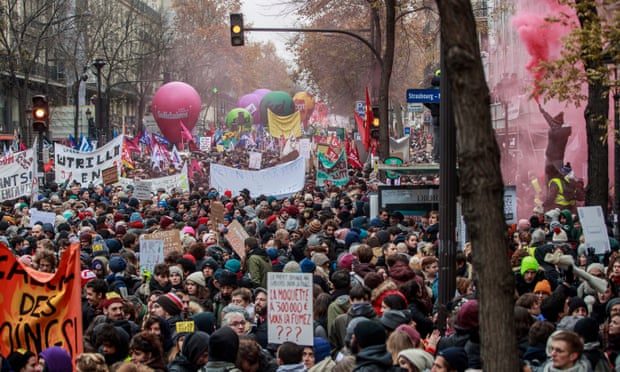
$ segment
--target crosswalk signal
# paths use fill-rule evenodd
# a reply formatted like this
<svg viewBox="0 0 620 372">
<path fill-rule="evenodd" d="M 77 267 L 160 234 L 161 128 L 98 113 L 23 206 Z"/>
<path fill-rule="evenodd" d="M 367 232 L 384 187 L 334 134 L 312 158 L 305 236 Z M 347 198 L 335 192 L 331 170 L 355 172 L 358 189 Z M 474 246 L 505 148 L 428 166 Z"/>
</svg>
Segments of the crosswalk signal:
<svg viewBox="0 0 620 372">
<path fill-rule="evenodd" d="M 49 122 L 49 106 L 48 101 L 46 96 L 42 95 L 36 95 L 32 97 L 33 111 L 32 110 L 33 121 L 33 130 L 39 132 L 47 131 Z"/>
<path fill-rule="evenodd" d="M 373 120 L 371 124 L 370 133 L 371 138 L 378 139 L 379 139 L 380 136 L 379 131 L 380 126 L 379 113 L 379 109 L 378 107 L 374 107 L 372 108 Z"/>
<path fill-rule="evenodd" d="M 243 15 L 240 13 L 230 13 L 230 20 L 231 42 L 232 46 L 244 46 L 244 34 Z"/>
</svg>

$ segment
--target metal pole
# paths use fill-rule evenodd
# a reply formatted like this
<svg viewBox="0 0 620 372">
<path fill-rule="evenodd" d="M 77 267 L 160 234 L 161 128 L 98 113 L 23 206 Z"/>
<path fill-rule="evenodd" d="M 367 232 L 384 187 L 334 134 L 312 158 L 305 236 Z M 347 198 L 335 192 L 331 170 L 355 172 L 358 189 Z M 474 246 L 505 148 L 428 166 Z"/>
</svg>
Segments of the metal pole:
<svg viewBox="0 0 620 372">
<path fill-rule="evenodd" d="M 616 86 L 613 97 L 614 101 L 614 157 L 614 202 L 615 224 L 614 235 L 615 239 L 620 241 L 620 92 L 618 87 Z M 618 65 L 615 65 L 614 76 L 617 85 L 618 79 Z"/>
<path fill-rule="evenodd" d="M 103 140 L 102 136 L 103 130 L 102 116 L 101 97 L 101 67 L 97 67 L 98 72 L 97 75 L 97 97 L 95 110 L 96 112 L 96 121 L 98 140 L 98 146 L 103 145 Z"/>
<path fill-rule="evenodd" d="M 75 109 L 74 128 L 74 139 L 76 142 L 78 137 L 79 119 L 79 92 L 80 84 L 81 80 L 78 79 L 75 83 L 76 88 L 75 89 L 75 97 L 74 95 L 75 103 Z"/>
</svg>

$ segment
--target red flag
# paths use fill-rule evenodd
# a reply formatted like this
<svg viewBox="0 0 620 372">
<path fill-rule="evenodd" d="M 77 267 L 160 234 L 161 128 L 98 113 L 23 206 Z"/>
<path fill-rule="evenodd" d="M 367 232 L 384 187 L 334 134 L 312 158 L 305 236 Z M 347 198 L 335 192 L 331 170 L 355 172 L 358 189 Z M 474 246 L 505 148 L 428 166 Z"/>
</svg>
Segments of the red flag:
<svg viewBox="0 0 620 372">
<path fill-rule="evenodd" d="M 132 139 L 130 139 L 126 136 L 124 136 L 124 149 L 128 150 L 130 152 L 135 152 L 140 153 L 141 151 L 140 147 L 136 144 L 136 142 L 137 136 Z"/>
<path fill-rule="evenodd" d="M 356 169 L 361 169 L 363 168 L 363 164 L 361 162 L 359 158 L 359 154 L 355 145 L 353 141 L 351 140 L 346 142 L 346 149 L 347 161 L 349 165 Z"/>
<path fill-rule="evenodd" d="M 365 150 L 366 152 L 370 146 L 370 139 L 368 131 L 366 129 L 364 121 L 361 117 L 356 111 L 354 115 L 357 127 L 357 129 L 360 134 L 361 140 Z"/>
<path fill-rule="evenodd" d="M 368 138 L 370 138 L 370 129 L 373 123 L 374 119 L 371 102 L 369 94 L 368 86 L 366 86 L 366 97 L 365 118 L 365 124 L 366 131 L 368 134 Z"/>
</svg>

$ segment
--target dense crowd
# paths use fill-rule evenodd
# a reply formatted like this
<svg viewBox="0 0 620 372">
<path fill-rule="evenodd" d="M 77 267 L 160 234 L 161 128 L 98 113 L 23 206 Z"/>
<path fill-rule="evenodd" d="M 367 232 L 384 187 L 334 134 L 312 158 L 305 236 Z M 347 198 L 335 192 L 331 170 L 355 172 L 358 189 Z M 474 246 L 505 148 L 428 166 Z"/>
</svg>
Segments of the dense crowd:
<svg viewBox="0 0 620 372">
<path fill-rule="evenodd" d="M 246 188 L 237 195 L 196 184 L 189 193 L 160 189 L 146 202 L 133 197 L 133 187 L 69 184 L 55 187 L 43 198 L 30 202 L 25 197 L 4 205 L 0 225 L 0 241 L 7 245 L 24 265 L 43 272 L 54 272 L 69 245 L 79 242 L 82 271 L 84 353 L 78 356 L 74 367 L 67 351 L 56 345 L 36 355 L 32 350 L 17 350 L 4 358 L 1 371 L 239 371 L 457 371 L 482 369 L 475 276 L 470 260 L 476 249 L 467 244 L 456 256 L 456 288 L 445 330 L 437 328 L 439 214 L 434 210 L 419 219 L 383 209 L 375 216 L 369 216 L 369 194 L 376 185 L 354 175 L 347 186 L 318 187 L 312 183 L 295 195 L 278 199 L 268 195 L 251 195 Z M 616 290 L 620 280 L 620 256 L 617 242 L 611 238 L 612 252 L 601 256 L 585 243 L 579 219 L 568 211 L 535 209 L 531 218 L 508 227 L 505 251 L 515 270 L 515 329 L 524 370 L 620 371 L 620 299 Z M 308 273 L 313 275 L 313 345 L 298 345 L 289 341 L 279 345 L 268 343 L 269 303 L 266 278 L 269 272 Z M 149 272 L 139 269 L 140 236 L 166 230 L 178 230 L 183 251 L 170 253 Z M 244 242 L 245 255 L 239 255 L 227 239 L 228 225 L 238 220 L 249 236 Z M 30 208 L 57 213 L 55 224 L 30 221 Z M 215 223 L 210 211 L 214 201 L 224 204 L 224 223 Z"/>
</svg>

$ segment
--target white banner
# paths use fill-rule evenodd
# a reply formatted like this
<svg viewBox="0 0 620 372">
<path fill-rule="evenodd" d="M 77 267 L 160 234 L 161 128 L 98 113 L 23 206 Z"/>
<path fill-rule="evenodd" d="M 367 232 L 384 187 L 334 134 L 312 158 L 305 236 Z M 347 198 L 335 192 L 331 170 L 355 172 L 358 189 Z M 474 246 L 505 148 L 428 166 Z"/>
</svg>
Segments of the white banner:
<svg viewBox="0 0 620 372">
<path fill-rule="evenodd" d="M 35 173 L 36 162 L 34 150 L 32 148 L 27 150 L 14 153 L 0 158 L 0 201 L 15 199 L 21 196 L 29 196 L 35 191 L 36 183 Z"/>
<path fill-rule="evenodd" d="M 119 165 L 121 161 L 121 156 L 123 136 L 117 136 L 105 145 L 91 152 L 84 152 L 56 143 L 55 144 L 55 177 L 58 182 L 63 182 L 68 179 L 70 182 L 76 181 L 84 185 L 102 183 L 102 170 Z"/>
<path fill-rule="evenodd" d="M 142 180 L 134 180 L 127 178 L 120 177 L 118 184 L 119 184 L 125 187 L 129 185 L 135 185 L 139 182 L 150 183 L 150 192 L 157 195 L 157 189 L 162 188 L 169 192 L 175 188 L 179 189 L 183 192 L 190 192 L 189 181 L 187 173 L 187 161 L 183 167 L 181 173 L 169 176 Z M 141 190 L 141 195 L 144 196 L 144 190 Z M 145 186 L 141 183 L 141 187 Z"/>
<path fill-rule="evenodd" d="M 257 171 L 241 170 L 212 163 L 210 165 L 210 171 L 211 187 L 216 188 L 221 194 L 226 190 L 230 190 L 234 195 L 238 195 L 241 189 L 247 188 L 253 196 L 264 195 L 271 195 L 277 198 L 287 197 L 303 189 L 305 182 L 305 158 L 299 157 L 293 161 Z"/>
</svg>

